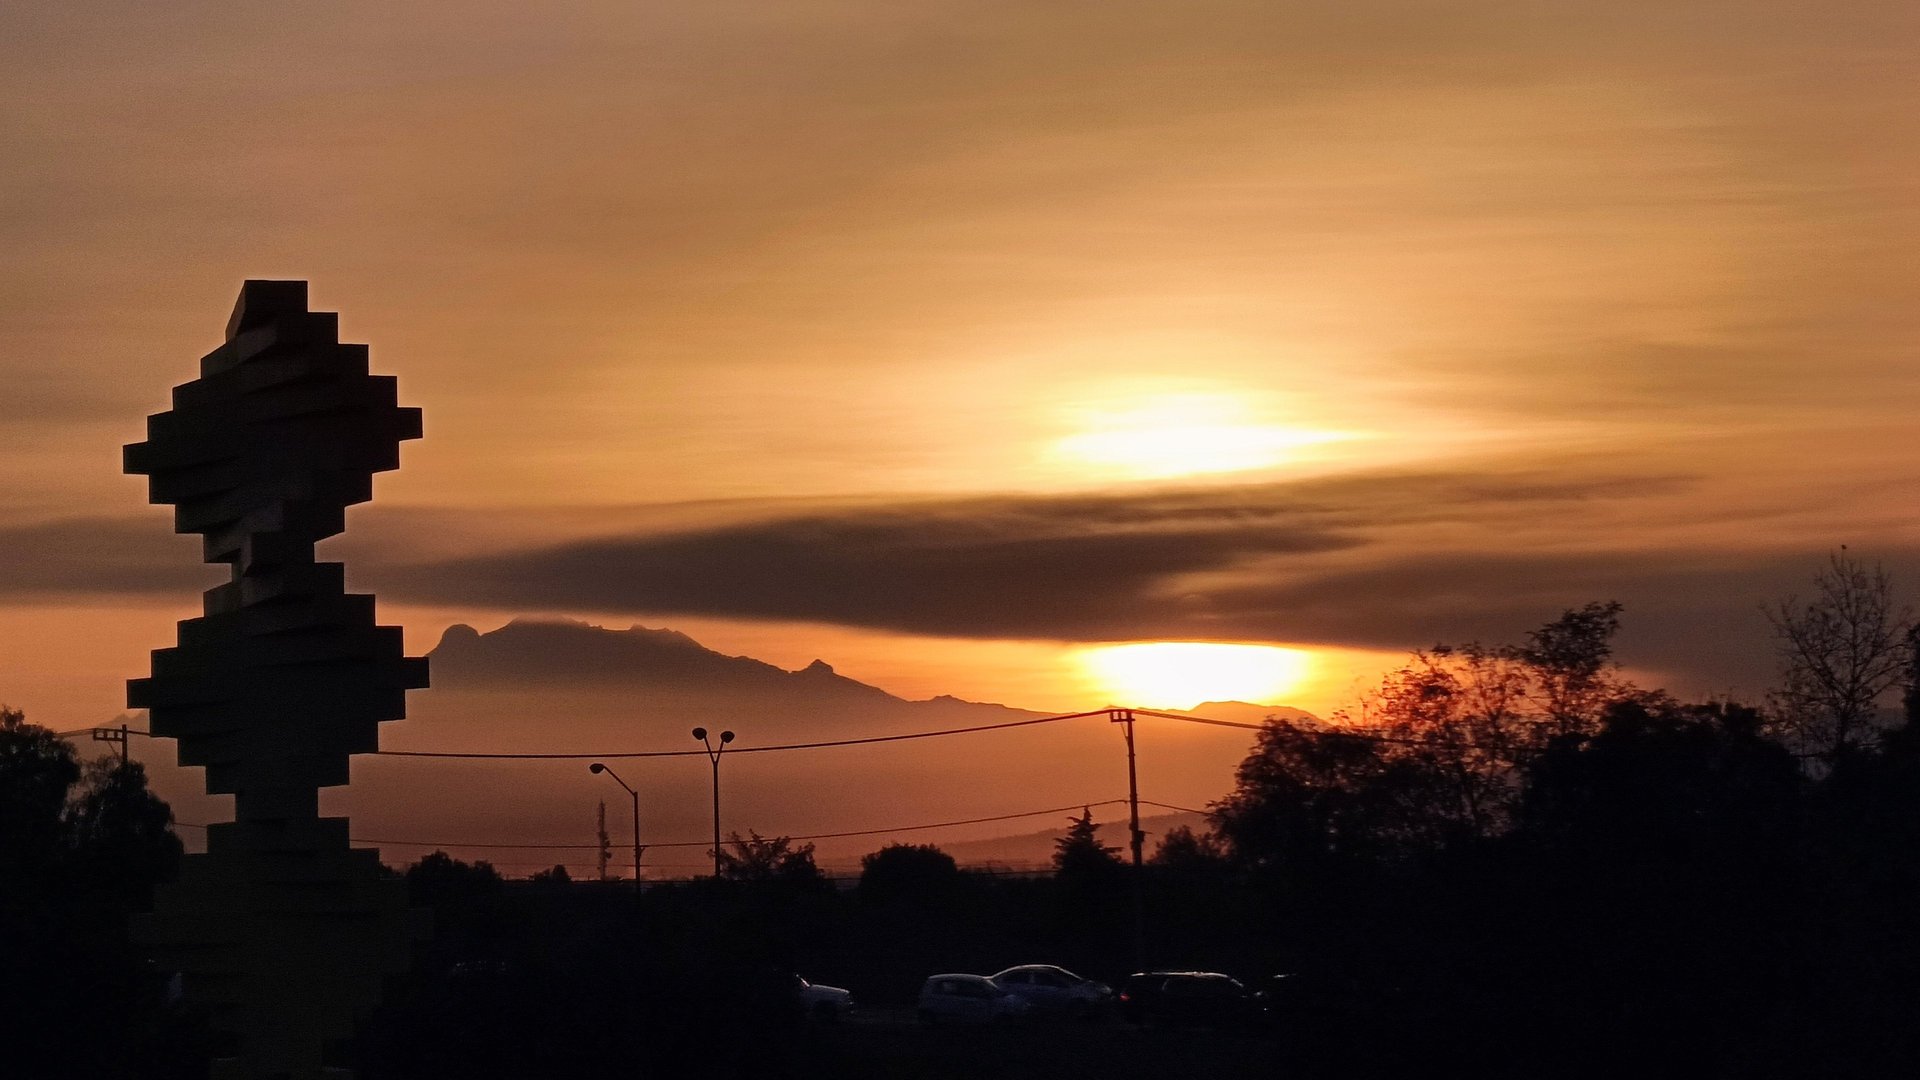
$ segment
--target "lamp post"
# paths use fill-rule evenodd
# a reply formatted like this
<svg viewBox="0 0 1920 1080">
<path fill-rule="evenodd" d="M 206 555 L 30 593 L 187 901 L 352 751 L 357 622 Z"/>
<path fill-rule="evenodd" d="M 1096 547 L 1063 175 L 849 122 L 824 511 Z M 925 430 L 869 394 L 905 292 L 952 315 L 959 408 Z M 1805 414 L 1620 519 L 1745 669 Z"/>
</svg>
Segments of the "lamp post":
<svg viewBox="0 0 1920 1080">
<path fill-rule="evenodd" d="M 1145 835 L 1140 827 L 1138 790 L 1134 734 L 1134 712 L 1130 709 L 1114 708 L 1108 710 L 1109 722 L 1123 724 L 1128 764 L 1130 817 L 1129 824 L 1132 871 L 1133 944 L 1136 966 L 1145 969 L 1146 963 L 1143 851 Z"/>
<path fill-rule="evenodd" d="M 725 729 L 719 733 L 719 747 L 714 746 L 709 740 L 707 731 L 703 726 L 692 729 L 692 737 L 704 743 L 712 768 L 713 823 L 713 846 L 714 876 L 717 880 L 721 875 L 720 808 L 719 793 L 719 760 L 726 747 L 734 738 L 734 732 Z"/>
<path fill-rule="evenodd" d="M 633 842 L 633 866 L 635 889 L 636 893 L 641 890 L 641 859 L 643 848 L 640 841 L 639 812 L 639 802 L 637 792 L 625 783 L 611 768 L 600 762 L 594 762 L 589 765 L 590 772 L 597 774 L 604 773 L 614 779 L 630 796 L 632 804 Z"/>
</svg>

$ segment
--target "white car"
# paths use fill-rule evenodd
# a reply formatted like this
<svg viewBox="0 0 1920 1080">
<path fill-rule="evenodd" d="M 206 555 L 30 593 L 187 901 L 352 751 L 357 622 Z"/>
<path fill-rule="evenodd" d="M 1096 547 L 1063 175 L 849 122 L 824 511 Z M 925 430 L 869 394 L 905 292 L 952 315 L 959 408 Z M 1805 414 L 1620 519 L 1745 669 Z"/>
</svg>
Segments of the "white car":
<svg viewBox="0 0 1920 1080">
<path fill-rule="evenodd" d="M 1026 1001 L 1001 988 L 987 977 L 968 974 L 942 974 L 928 977 L 919 995 L 917 1015 L 922 1022 L 929 1025 L 945 1023 L 975 1024 L 1014 1021 L 1029 1015 L 1031 1007 Z"/>
<path fill-rule="evenodd" d="M 1021 965 L 1006 969 L 990 977 L 996 985 L 1027 1002 L 1037 1012 L 1069 1015 L 1078 1018 L 1092 1018 L 1106 1012 L 1111 1006 L 1114 992 L 1106 984 L 1083 978 L 1065 969 L 1050 965 Z"/>
<path fill-rule="evenodd" d="M 796 974 L 794 980 L 797 999 L 805 1016 L 810 1019 L 825 1021 L 837 1021 L 847 1016 L 855 1006 L 850 991 L 841 988 L 812 983 Z"/>
</svg>

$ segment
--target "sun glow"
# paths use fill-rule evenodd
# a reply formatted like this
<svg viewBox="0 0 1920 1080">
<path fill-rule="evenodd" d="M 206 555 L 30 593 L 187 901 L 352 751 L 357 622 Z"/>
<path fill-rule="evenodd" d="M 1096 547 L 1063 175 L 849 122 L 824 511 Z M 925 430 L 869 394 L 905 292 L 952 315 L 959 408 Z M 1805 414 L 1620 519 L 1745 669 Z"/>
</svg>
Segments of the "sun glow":
<svg viewBox="0 0 1920 1080">
<path fill-rule="evenodd" d="M 1303 683 L 1310 672 L 1311 658 L 1308 652 L 1276 646 L 1195 642 L 1152 642 L 1088 648 L 1077 653 L 1076 660 L 1087 680 L 1112 697 L 1114 704 L 1144 707 L 1190 708 L 1205 701 L 1236 700 L 1271 705 Z"/>
<path fill-rule="evenodd" d="M 1200 474 L 1248 471 L 1275 467 L 1299 458 L 1306 449 L 1353 438 L 1349 433 L 1306 428 L 1264 421 L 1244 400 L 1226 393 L 1180 393 L 1159 395 L 1141 403 L 1119 408 L 1080 410 L 1073 421 L 1080 430 L 1056 441 L 1050 450 L 1055 458 L 1139 479 L 1161 479 Z"/>
</svg>

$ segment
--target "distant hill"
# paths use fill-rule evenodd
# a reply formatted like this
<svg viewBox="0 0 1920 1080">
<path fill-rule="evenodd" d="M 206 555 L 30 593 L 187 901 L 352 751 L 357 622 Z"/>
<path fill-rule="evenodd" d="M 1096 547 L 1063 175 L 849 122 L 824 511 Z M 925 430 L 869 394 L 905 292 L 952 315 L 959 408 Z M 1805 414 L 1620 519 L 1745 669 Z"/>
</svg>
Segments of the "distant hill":
<svg viewBox="0 0 1920 1080">
<path fill-rule="evenodd" d="M 384 860 L 402 864 L 441 846 L 461 859 L 487 858 L 511 876 L 566 861 L 579 871 L 589 865 L 598 804 L 605 800 L 615 857 L 630 838 L 628 796 L 607 777 L 588 774 L 588 755 L 601 756 L 639 795 L 646 864 L 662 875 L 694 873 L 704 861 L 711 821 L 711 769 L 691 727 L 739 733 L 721 765 L 723 830 L 786 836 L 844 832 L 989 816 L 1126 795 L 1125 751 L 1114 726 L 1097 717 L 946 737 L 773 753 L 753 751 L 754 746 L 895 735 L 1038 719 L 1045 714 L 942 696 L 916 702 L 839 674 L 821 660 L 792 672 L 750 657 L 725 655 L 673 630 L 520 619 L 488 632 L 456 624 L 430 654 L 431 689 L 409 695 L 409 719 L 381 726 L 383 750 L 538 754 L 528 759 L 357 756 L 350 788 L 323 792 L 323 811 L 353 815 L 355 837 L 378 838 Z M 1198 808 L 1226 793 L 1254 733 L 1143 717 L 1139 771 L 1143 798 Z M 1050 857 L 1050 839 L 999 844 L 1006 823 L 898 834 L 899 839 L 950 845 L 980 861 Z M 170 747 L 151 754 L 157 786 L 187 822 L 226 818 L 226 803 L 200 795 L 200 773 L 158 765 L 172 758 Z M 879 834 L 818 839 L 821 860 L 843 865 L 897 837 Z M 1297 710 L 1238 702 L 1201 705 L 1192 714 L 1246 723 Z M 583 845 L 578 849 L 486 849 L 470 844 L 534 842 Z"/>
<path fill-rule="evenodd" d="M 1243 723 L 1258 724 L 1275 717 L 1298 722 L 1317 723 L 1319 718 L 1301 709 L 1284 706 L 1261 705 L 1238 701 L 1204 702 L 1188 710 L 1166 710 L 1193 716 Z"/>
<path fill-rule="evenodd" d="M 794 672 L 746 656 L 730 656 L 705 647 L 679 631 L 638 627 L 610 629 L 579 622 L 517 619 L 487 634 L 462 623 L 449 627 L 429 656 L 434 689 L 459 693 L 527 690 L 603 693 L 654 693 L 678 699 L 690 696 L 774 700 L 787 707 L 801 702 L 842 709 L 925 705 L 941 711 L 958 707 L 1008 713 L 1019 712 L 997 704 L 967 702 L 946 695 L 915 703 L 837 673 L 831 665 L 820 659 Z"/>
<path fill-rule="evenodd" d="M 436 685 L 462 689 L 508 686 L 628 687 L 696 687 L 708 692 L 792 695 L 815 697 L 900 700 L 875 687 L 839 675 L 823 660 L 791 672 L 752 658 L 719 653 L 674 630 L 633 626 L 620 631 L 579 623 L 519 619 L 484 635 L 466 624 L 451 625 L 429 657 Z"/>
</svg>

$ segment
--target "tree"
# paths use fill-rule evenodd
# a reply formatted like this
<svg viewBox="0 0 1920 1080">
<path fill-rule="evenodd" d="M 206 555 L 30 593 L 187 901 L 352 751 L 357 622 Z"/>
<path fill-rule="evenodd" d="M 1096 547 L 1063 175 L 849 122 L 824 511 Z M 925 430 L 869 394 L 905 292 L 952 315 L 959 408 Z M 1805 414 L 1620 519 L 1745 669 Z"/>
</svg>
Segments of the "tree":
<svg viewBox="0 0 1920 1080">
<path fill-rule="evenodd" d="M 1616 679 L 1611 644 L 1618 631 L 1623 606 L 1617 602 L 1589 602 L 1581 608 L 1566 610 L 1559 618 L 1528 634 L 1528 643 L 1511 650 L 1509 655 L 1525 664 L 1530 671 L 1533 700 L 1555 735 L 1593 730 L 1610 705 L 1622 698 L 1627 686 Z"/>
<path fill-rule="evenodd" d="M 1513 766 L 1538 737 L 1536 718 L 1528 710 L 1531 671 L 1512 648 L 1488 648 L 1471 643 L 1415 653 L 1409 663 L 1385 676 L 1379 688 L 1362 703 L 1359 717 L 1343 711 L 1335 715 L 1336 727 L 1381 737 L 1371 751 L 1380 761 L 1383 776 L 1389 762 L 1403 781 L 1420 777 L 1424 782 L 1402 792 L 1423 804 L 1419 815 L 1457 836 L 1488 836 L 1502 827 L 1514 788 Z"/>
<path fill-rule="evenodd" d="M 1257 734 L 1254 748 L 1237 768 L 1235 789 L 1213 807 L 1210 817 L 1234 864 L 1259 876 L 1281 873 L 1332 860 L 1384 855 L 1403 847 L 1411 840 L 1402 801 L 1391 797 L 1393 764 L 1382 751 L 1383 742 L 1365 735 L 1275 717 Z"/>
<path fill-rule="evenodd" d="M 129 910 L 149 905 L 154 886 L 175 876 L 184 849 L 173 829 L 172 809 L 150 791 L 144 767 L 140 762 L 122 762 L 109 758 L 88 765 L 81 791 L 69 806 L 70 840 L 100 892 L 113 894 Z"/>
<path fill-rule="evenodd" d="M 414 903 L 427 905 L 438 911 L 466 908 L 490 902 L 502 890 L 502 879 L 491 863 L 481 860 L 470 864 L 452 857 L 443 851 L 434 851 L 407 867 L 405 875 L 410 897 Z"/>
<path fill-rule="evenodd" d="M 23 712 L 0 705 L 0 899 L 9 899 L 14 892 L 36 889 L 55 873 L 68 845 L 68 821 L 65 813 L 69 790 L 80 780 L 81 768 L 73 748 L 48 729 L 27 723 Z"/>
<path fill-rule="evenodd" d="M 1357 715 L 1345 711 L 1335 714 L 1336 726 L 1380 737 L 1379 756 L 1388 764 L 1409 822 L 1420 820 L 1442 841 L 1496 836 L 1508 826 L 1518 790 L 1517 769 L 1557 737 L 1586 737 L 1599 729 L 1609 708 L 1624 702 L 1656 703 L 1662 699 L 1621 679 L 1612 657 L 1612 640 L 1618 631 L 1622 606 L 1616 602 L 1589 602 L 1531 631 L 1522 645 L 1442 645 L 1415 653 L 1409 662 L 1384 677 L 1379 688 L 1363 701 Z"/>
<path fill-rule="evenodd" d="M 881 902 L 930 899 L 948 893 L 959 883 L 961 875 L 955 860 L 937 846 L 895 843 L 863 856 L 858 889 L 862 900 Z"/>
<path fill-rule="evenodd" d="M 1224 866 L 1226 859 L 1226 848 L 1220 837 L 1210 831 L 1195 832 L 1190 826 L 1182 825 L 1166 831 L 1149 862 L 1154 866 L 1180 873 L 1208 872 Z"/>
<path fill-rule="evenodd" d="M 1098 825 L 1092 822 L 1090 807 L 1086 807 L 1079 818 L 1070 818 L 1068 831 L 1055 841 L 1054 865 L 1061 876 L 1071 878 L 1093 878 L 1120 868 L 1121 864 L 1117 856 L 1118 847 L 1101 843 L 1097 836 Z"/>
<path fill-rule="evenodd" d="M 129 911 L 145 906 L 155 885 L 173 876 L 182 852 L 168 805 L 150 792 L 143 765 L 106 758 L 82 766 L 73 748 L 48 729 L 27 723 L 21 711 L 0 706 L 0 884 L 0 889 L 35 891 L 53 887 L 78 888 L 92 899 Z"/>
<path fill-rule="evenodd" d="M 433 922 L 432 951 L 449 962 L 478 956 L 502 936 L 505 920 L 503 913 L 504 885 L 498 871 L 485 860 L 469 863 L 453 858 L 443 851 L 434 851 L 405 868 L 405 880 L 411 905 L 431 909 Z"/>
<path fill-rule="evenodd" d="M 750 830 L 746 839 L 735 833 L 729 833 L 727 846 L 732 850 L 722 850 L 720 860 L 720 876 L 728 880 L 753 883 L 779 883 L 808 886 L 823 885 L 826 880 L 814 861 L 814 845 L 809 843 L 796 847 L 788 836 L 766 838 Z"/>
<path fill-rule="evenodd" d="M 50 730 L 28 723 L 20 711 L 0 706 L 0 1016 L 8 1075 L 145 1075 L 143 1061 L 182 1054 L 160 1044 L 190 1026 L 166 1014 L 156 979 L 126 938 L 127 916 L 144 906 L 154 884 L 171 874 L 180 852 L 167 805 L 148 791 L 143 767 L 106 759 L 83 766 L 73 748 Z M 114 1016 L 111 1038 L 100 1038 L 99 1016 Z"/>
<path fill-rule="evenodd" d="M 557 864 L 549 869 L 538 871 L 533 874 L 530 880 L 535 883 L 544 886 L 560 887 L 572 884 L 572 877 L 564 865 Z"/>
<path fill-rule="evenodd" d="M 1518 832 L 1578 861 L 1603 848 L 1644 863 L 1658 852 L 1676 853 L 1674 862 L 1693 862 L 1726 845 L 1728 837 L 1758 831 L 1765 840 L 1736 847 L 1731 863 L 1751 863 L 1763 847 L 1784 856 L 1795 846 L 1782 838 L 1794 825 L 1803 780 L 1789 752 L 1762 735 L 1763 721 L 1756 709 L 1729 703 L 1653 707 L 1628 702 L 1612 708 L 1602 728 L 1592 739 L 1558 741 L 1527 768 Z"/>
<path fill-rule="evenodd" d="M 1829 567 L 1814 576 L 1815 596 L 1804 603 L 1792 595 L 1762 609 L 1774 629 L 1779 659 L 1780 686 L 1771 694 L 1774 728 L 1792 743 L 1833 763 L 1870 739 L 1880 701 L 1908 672 L 1912 618 L 1908 609 L 1895 607 L 1890 578 L 1878 563 L 1867 565 L 1843 548 L 1829 556 Z"/>
</svg>

